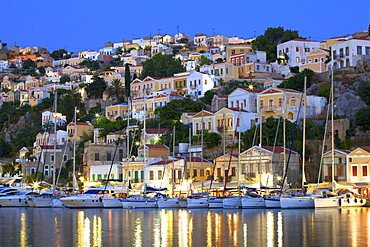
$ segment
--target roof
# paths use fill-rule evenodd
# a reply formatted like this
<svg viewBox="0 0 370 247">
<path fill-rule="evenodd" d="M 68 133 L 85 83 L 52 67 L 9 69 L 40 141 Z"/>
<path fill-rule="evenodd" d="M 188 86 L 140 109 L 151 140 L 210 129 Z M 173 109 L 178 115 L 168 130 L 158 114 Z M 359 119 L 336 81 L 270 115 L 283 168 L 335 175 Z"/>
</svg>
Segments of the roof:
<svg viewBox="0 0 370 247">
<path fill-rule="evenodd" d="M 146 128 L 145 131 L 147 134 L 165 134 L 170 132 L 169 129 L 165 128 Z"/>
<path fill-rule="evenodd" d="M 163 144 L 158 145 L 154 144 L 145 144 L 143 145 L 142 145 L 138 148 L 140 149 L 144 149 L 144 145 L 149 149 L 153 148 L 154 149 L 170 149 L 165 145 L 161 145 Z"/>
<path fill-rule="evenodd" d="M 285 153 L 289 153 L 291 151 L 288 149 L 283 147 L 269 146 L 262 146 L 262 148 L 271 152 L 281 154 L 279 153 L 284 153 L 284 149 L 285 149 Z M 297 154 L 298 154 L 298 153 L 292 150 L 291 152 Z"/>
<path fill-rule="evenodd" d="M 201 157 L 187 157 L 186 160 L 187 162 L 191 162 L 206 163 L 212 163 L 212 162 Z"/>
<path fill-rule="evenodd" d="M 90 125 L 85 122 L 76 122 L 76 125 L 82 125 L 80 126 L 85 125 Z M 74 122 L 71 122 L 67 125 L 70 126 L 74 125 Z"/>
</svg>

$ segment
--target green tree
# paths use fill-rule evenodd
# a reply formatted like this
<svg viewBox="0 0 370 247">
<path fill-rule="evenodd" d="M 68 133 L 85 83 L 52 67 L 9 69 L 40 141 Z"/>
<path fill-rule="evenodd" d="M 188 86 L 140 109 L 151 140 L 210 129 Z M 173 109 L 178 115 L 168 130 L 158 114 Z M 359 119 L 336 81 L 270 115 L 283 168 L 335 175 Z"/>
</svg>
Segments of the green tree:
<svg viewBox="0 0 370 247">
<path fill-rule="evenodd" d="M 79 65 L 84 66 L 85 66 L 91 71 L 96 71 L 100 68 L 100 64 L 98 61 L 86 60 L 82 61 L 84 62 L 79 63 Z"/>
<path fill-rule="evenodd" d="M 186 38 L 180 38 L 179 40 L 178 38 L 178 43 L 187 44 L 188 43 L 188 39 Z"/>
<path fill-rule="evenodd" d="M 204 107 L 204 104 L 200 102 L 196 102 L 192 100 L 189 98 L 185 98 L 181 100 L 173 100 L 171 101 L 166 105 L 161 108 L 156 108 L 155 110 L 155 114 L 158 114 L 159 118 L 163 121 L 164 120 L 180 120 L 180 117 L 183 112 L 197 112 L 201 111 Z"/>
<path fill-rule="evenodd" d="M 204 97 L 200 98 L 200 102 L 201 101 L 206 104 L 209 105 L 212 103 L 212 100 L 215 94 L 216 95 L 217 93 L 215 91 L 209 90 L 204 93 Z"/>
<path fill-rule="evenodd" d="M 56 49 L 58 50 L 54 50 L 50 55 L 54 60 L 58 60 L 63 58 L 65 54 L 69 53 L 64 49 Z"/>
<path fill-rule="evenodd" d="M 26 60 L 25 60 L 22 66 L 22 68 L 26 70 L 32 68 L 36 68 L 36 63 L 30 59 Z"/>
<path fill-rule="evenodd" d="M 131 79 L 130 64 L 126 63 L 125 66 L 125 94 L 127 98 L 130 97 L 130 91 Z"/>
<path fill-rule="evenodd" d="M 369 122 L 370 116 L 370 106 L 369 106 L 362 108 L 358 110 L 355 114 L 356 121 L 358 126 L 364 131 L 370 130 L 370 120 Z"/>
<path fill-rule="evenodd" d="M 4 140 L 3 138 L 0 138 L 0 157 L 9 157 L 10 153 L 12 150 L 12 149 L 9 143 Z"/>
<path fill-rule="evenodd" d="M 124 100 L 123 96 L 125 95 L 125 91 L 121 84 L 121 80 L 118 78 L 114 78 L 112 81 L 112 85 L 108 87 L 107 88 L 107 93 L 109 98 L 111 98 L 115 97 L 115 100 L 118 102 L 123 102 Z"/>
<path fill-rule="evenodd" d="M 283 27 L 272 28 L 274 27 L 270 27 L 266 30 L 265 30 L 264 34 L 259 36 L 254 40 L 252 42 L 252 46 L 253 50 L 259 50 L 264 51 L 266 52 L 267 60 L 271 62 L 275 61 L 277 57 L 277 44 L 281 43 L 297 38 L 301 38 L 298 33 L 298 31 L 290 30 L 291 29 L 286 30 L 285 31 Z"/>
<path fill-rule="evenodd" d="M 84 103 L 80 94 L 69 90 L 61 91 L 58 90 L 58 111 L 67 117 L 67 122 L 69 122 L 73 120 L 75 107 L 80 111 L 79 115 L 83 116 L 86 112 Z"/>
<path fill-rule="evenodd" d="M 38 70 L 40 75 L 45 75 L 46 72 L 44 67 L 42 66 L 41 66 L 37 68 Z"/>
<path fill-rule="evenodd" d="M 213 61 L 207 57 L 205 56 L 201 56 L 199 60 L 198 61 L 199 66 L 208 65 L 214 64 L 213 63 Z"/>
<path fill-rule="evenodd" d="M 103 95 L 103 94 L 107 87 L 106 83 L 103 78 L 97 76 L 93 76 L 92 81 L 93 79 L 93 82 L 89 84 L 87 84 L 86 91 L 88 97 L 97 99 L 101 99 Z"/>
<path fill-rule="evenodd" d="M 142 63 L 143 69 L 140 77 L 143 79 L 144 78 L 148 76 L 157 77 L 164 77 L 171 76 L 177 73 L 186 71 L 185 70 L 185 69 L 182 65 L 181 61 L 179 59 L 175 59 L 170 55 L 166 55 L 159 53 L 158 53 L 150 59 Z"/>
<path fill-rule="evenodd" d="M 358 94 L 363 101 L 368 105 L 370 105 L 370 82 L 366 81 L 361 81 L 358 90 Z"/>
<path fill-rule="evenodd" d="M 60 78 L 60 83 L 65 84 L 67 82 L 71 81 L 70 77 L 67 75 L 62 75 Z"/>
<path fill-rule="evenodd" d="M 304 78 L 307 77 L 307 88 L 309 88 L 312 84 L 312 78 L 315 74 L 315 72 L 309 69 L 304 69 L 304 70 L 291 77 L 287 80 L 278 85 L 278 88 L 293 89 L 293 90 L 302 91 L 304 90 Z"/>
</svg>

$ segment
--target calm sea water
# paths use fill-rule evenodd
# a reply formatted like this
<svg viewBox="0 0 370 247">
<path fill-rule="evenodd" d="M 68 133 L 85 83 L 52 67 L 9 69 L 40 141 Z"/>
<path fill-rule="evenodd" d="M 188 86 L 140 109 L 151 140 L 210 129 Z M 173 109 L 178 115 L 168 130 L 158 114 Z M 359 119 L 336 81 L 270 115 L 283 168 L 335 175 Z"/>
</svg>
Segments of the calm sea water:
<svg viewBox="0 0 370 247">
<path fill-rule="evenodd" d="M 217 209 L 197 209 L 193 210 L 181 209 L 168 210 L 162 209 L 50 209 L 28 208 L 0 208 L 0 246 L 91 246 L 222 246 L 366 246 L 370 246 L 370 208 L 317 209 L 287 210 L 264 210 L 242 209 L 237 210 Z"/>
</svg>

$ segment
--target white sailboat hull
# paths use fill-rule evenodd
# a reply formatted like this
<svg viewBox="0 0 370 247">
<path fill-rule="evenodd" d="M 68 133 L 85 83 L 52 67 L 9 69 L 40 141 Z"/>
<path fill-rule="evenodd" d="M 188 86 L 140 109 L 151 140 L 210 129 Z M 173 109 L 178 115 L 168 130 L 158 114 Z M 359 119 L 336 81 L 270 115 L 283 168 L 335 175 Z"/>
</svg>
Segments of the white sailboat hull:
<svg viewBox="0 0 370 247">
<path fill-rule="evenodd" d="M 35 207 L 40 208 L 62 208 L 66 207 L 64 203 L 59 200 L 61 199 L 55 198 L 43 198 L 39 197 L 41 198 L 33 198 L 31 199 L 35 206 Z"/>
<path fill-rule="evenodd" d="M 340 198 L 336 197 L 329 197 L 327 198 L 314 198 L 314 207 L 317 208 L 328 208 L 339 207 L 340 205 Z"/>
<path fill-rule="evenodd" d="M 265 198 L 265 202 L 266 208 L 278 208 L 282 207 L 280 205 L 280 198 Z"/>
<path fill-rule="evenodd" d="M 122 208 L 122 205 L 121 201 L 117 198 L 103 198 L 103 202 L 102 200 L 103 206 L 105 208 Z"/>
<path fill-rule="evenodd" d="M 223 208 L 223 198 L 209 198 L 208 202 L 209 204 L 209 208 Z"/>
<path fill-rule="evenodd" d="M 350 198 L 344 199 L 346 198 L 341 198 L 340 201 L 340 206 L 343 207 L 360 207 L 365 205 L 366 204 L 366 200 L 361 198 Z"/>
<path fill-rule="evenodd" d="M 188 201 L 187 206 L 187 208 L 208 208 L 209 206 L 208 198 L 188 198 L 187 203 Z"/>
<path fill-rule="evenodd" d="M 241 198 L 242 197 L 232 197 L 228 198 L 224 198 L 223 201 L 223 208 L 227 209 L 231 209 L 240 208 L 242 207 Z"/>
<path fill-rule="evenodd" d="M 180 208 L 179 198 L 169 198 L 167 199 L 160 200 L 157 202 L 158 208 Z"/>
<path fill-rule="evenodd" d="M 241 200 L 242 208 L 265 208 L 266 206 L 265 199 L 262 197 L 254 197 L 256 198 L 250 197 L 242 197 Z"/>
<path fill-rule="evenodd" d="M 126 198 L 128 199 L 121 199 L 121 204 L 123 208 L 157 208 L 157 200 L 149 198 L 145 198 L 133 199 Z"/>
<path fill-rule="evenodd" d="M 287 209 L 290 208 L 314 208 L 314 198 L 312 197 L 308 197 L 304 196 L 306 197 L 300 197 L 280 198 L 280 207 L 283 208 Z"/>
</svg>

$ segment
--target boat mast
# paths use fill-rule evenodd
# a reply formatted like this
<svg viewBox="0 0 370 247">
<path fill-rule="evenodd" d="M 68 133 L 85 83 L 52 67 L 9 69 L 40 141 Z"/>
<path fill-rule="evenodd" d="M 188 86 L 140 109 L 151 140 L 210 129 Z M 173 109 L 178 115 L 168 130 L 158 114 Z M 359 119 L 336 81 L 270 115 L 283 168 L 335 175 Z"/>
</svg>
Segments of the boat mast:
<svg viewBox="0 0 370 247">
<path fill-rule="evenodd" d="M 56 184 L 56 178 L 55 174 L 56 166 L 56 146 L 57 138 L 56 127 L 57 123 L 56 122 L 57 104 L 57 91 L 55 91 L 54 108 L 54 151 L 53 168 L 52 173 L 53 185 L 52 183 L 53 190 L 53 194 L 55 194 Z"/>
<path fill-rule="evenodd" d="M 302 188 L 303 190 L 306 181 L 305 180 L 305 158 L 306 152 L 305 148 L 306 134 L 306 117 L 307 99 L 307 91 L 306 93 L 307 87 L 307 77 L 304 77 L 304 108 L 303 125 L 303 142 L 302 159 Z"/>
<path fill-rule="evenodd" d="M 73 183 L 73 189 L 74 191 L 78 189 L 78 186 L 75 171 L 76 173 L 76 145 L 77 127 L 77 116 L 76 118 L 77 112 L 77 107 L 75 107 L 74 120 L 74 130 L 73 147 L 73 171 L 72 175 Z"/>
<path fill-rule="evenodd" d="M 128 113 L 127 120 L 126 137 L 126 156 L 127 160 L 126 165 L 126 175 L 125 173 L 127 184 L 127 193 L 129 189 L 129 182 L 130 184 L 128 173 L 129 168 L 129 164 L 130 148 L 129 150 L 130 142 L 129 138 L 130 136 L 130 97 L 128 97 Z"/>
<path fill-rule="evenodd" d="M 334 155 L 334 149 L 335 151 L 334 142 L 334 88 L 334 76 L 333 69 L 332 67 L 331 93 L 331 121 L 332 119 L 331 128 L 331 144 L 332 152 L 331 156 L 332 170 L 332 188 L 334 193 L 335 191 L 335 179 L 334 174 L 335 170 L 334 163 L 335 162 Z"/>
</svg>

